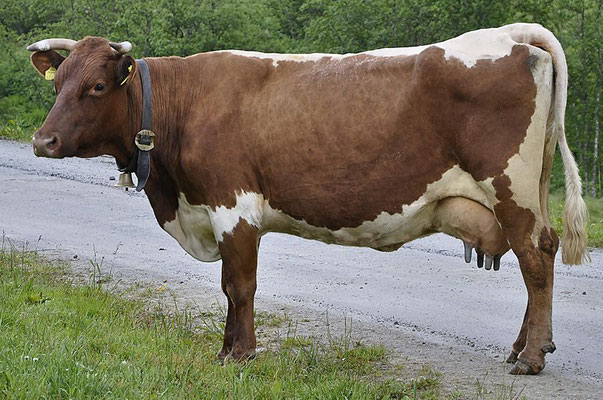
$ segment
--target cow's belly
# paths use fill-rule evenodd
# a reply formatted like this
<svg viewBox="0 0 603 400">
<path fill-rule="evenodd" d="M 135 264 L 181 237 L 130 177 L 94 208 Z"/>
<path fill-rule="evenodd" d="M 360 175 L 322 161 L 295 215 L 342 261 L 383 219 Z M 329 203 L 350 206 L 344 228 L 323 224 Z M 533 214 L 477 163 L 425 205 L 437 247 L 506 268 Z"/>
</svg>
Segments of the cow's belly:
<svg viewBox="0 0 603 400">
<path fill-rule="evenodd" d="M 297 219 L 280 210 L 271 207 L 270 202 L 260 193 L 236 192 L 236 205 L 231 208 L 221 206 L 214 209 L 205 205 L 190 205 L 182 193 L 179 199 L 175 219 L 164 224 L 163 228 L 180 243 L 183 249 L 199 260 L 209 262 L 221 259 L 218 244 L 226 235 L 231 234 L 241 219 L 259 230 L 260 235 L 270 232 L 279 232 L 335 244 L 367 247 L 383 250 L 394 250 L 403 244 L 436 231 L 433 218 L 439 200 L 450 197 L 465 197 L 490 208 L 491 199 L 486 194 L 484 183 L 475 182 L 468 173 L 455 166 L 444 173 L 439 180 L 428 185 L 424 194 L 411 204 L 402 205 L 402 213 L 381 212 L 378 216 L 355 227 L 345 227 L 335 230 L 324 227 L 312 225 L 303 220 Z"/>
<path fill-rule="evenodd" d="M 410 207 L 404 209 L 403 213 L 396 214 L 382 213 L 374 220 L 364 222 L 361 226 L 350 228 L 346 227 L 335 230 L 331 230 L 325 227 L 319 227 L 311 225 L 304 221 L 297 220 L 283 213 L 268 206 L 265 212 L 263 230 L 265 232 L 277 232 L 286 233 L 331 244 L 368 247 L 378 249 L 396 250 L 401 245 L 431 232 L 431 220 L 437 202 L 430 203 L 417 203 Z"/>
<path fill-rule="evenodd" d="M 266 200 L 264 207 L 261 228 L 262 233 L 272 231 L 293 234 L 301 237 L 318 240 L 323 242 L 343 245 L 368 247 L 383 250 L 395 250 L 403 244 L 436 231 L 433 222 L 434 213 L 439 200 L 450 197 L 465 197 L 490 208 L 491 201 L 484 190 L 484 185 L 478 183 L 466 172 L 455 166 L 443 174 L 439 180 L 428 185 L 424 194 L 411 204 L 402 206 L 402 212 L 393 214 L 386 212 L 381 212 L 374 220 L 366 221 L 355 227 L 344 227 L 334 230 L 323 227 L 314 226 L 303 220 L 296 219 L 279 210 L 274 210 Z M 387 196 L 387 192 L 382 195 Z"/>
</svg>

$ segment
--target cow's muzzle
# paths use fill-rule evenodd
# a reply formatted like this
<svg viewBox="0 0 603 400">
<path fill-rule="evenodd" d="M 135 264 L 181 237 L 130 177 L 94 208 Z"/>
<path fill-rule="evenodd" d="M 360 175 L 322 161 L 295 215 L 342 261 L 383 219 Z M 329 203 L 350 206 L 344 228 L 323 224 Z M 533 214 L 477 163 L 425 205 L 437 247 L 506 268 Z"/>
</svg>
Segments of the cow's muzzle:
<svg viewBox="0 0 603 400">
<path fill-rule="evenodd" d="M 34 154 L 38 157 L 44 157 L 57 158 L 61 157 L 58 152 L 60 148 L 60 140 L 56 135 L 52 134 L 46 137 L 40 137 L 39 133 L 36 132 L 33 139 L 33 146 Z"/>
</svg>

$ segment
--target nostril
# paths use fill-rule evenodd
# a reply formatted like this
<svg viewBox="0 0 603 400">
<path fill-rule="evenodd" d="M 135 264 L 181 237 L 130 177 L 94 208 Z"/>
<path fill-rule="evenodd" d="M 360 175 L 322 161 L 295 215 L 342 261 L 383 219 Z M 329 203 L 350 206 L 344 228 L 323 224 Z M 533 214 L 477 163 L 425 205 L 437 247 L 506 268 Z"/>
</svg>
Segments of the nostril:
<svg viewBox="0 0 603 400">
<path fill-rule="evenodd" d="M 53 137 L 43 140 L 43 142 L 42 142 L 45 147 L 50 150 L 54 149 L 57 145 L 58 144 L 58 140 L 56 136 L 53 136 Z"/>
</svg>

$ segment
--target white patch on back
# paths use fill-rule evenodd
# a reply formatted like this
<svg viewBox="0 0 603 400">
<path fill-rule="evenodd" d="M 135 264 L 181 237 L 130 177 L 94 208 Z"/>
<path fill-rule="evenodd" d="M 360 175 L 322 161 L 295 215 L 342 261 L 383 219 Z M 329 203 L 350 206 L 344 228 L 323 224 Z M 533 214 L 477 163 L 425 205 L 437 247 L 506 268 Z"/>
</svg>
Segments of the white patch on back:
<svg viewBox="0 0 603 400">
<path fill-rule="evenodd" d="M 273 66 L 278 68 L 278 63 L 282 61 L 305 62 L 315 62 L 327 57 L 335 60 L 339 60 L 343 58 L 356 55 L 357 54 L 348 54 L 344 55 L 336 54 L 316 53 L 308 54 L 292 54 L 270 53 L 264 53 L 252 51 L 234 50 L 220 50 L 211 53 L 227 53 L 247 57 L 273 60 Z"/>
<path fill-rule="evenodd" d="M 445 50 L 445 56 L 447 60 L 454 58 L 462 62 L 469 68 L 475 66 L 478 60 L 495 60 L 510 54 L 514 45 L 519 44 L 511 37 L 537 24 L 514 24 L 497 28 L 485 29 L 469 32 L 454 38 L 435 44 L 414 47 L 386 48 L 359 53 L 337 54 L 316 53 L 310 54 L 294 54 L 264 53 L 251 51 L 231 50 L 220 50 L 213 53 L 225 52 L 240 56 L 271 60 L 274 67 L 278 67 L 279 62 L 285 61 L 300 62 L 315 62 L 325 58 L 329 58 L 335 61 L 359 55 L 366 55 L 378 57 L 391 57 L 415 55 L 430 47 L 435 46 Z"/>
</svg>

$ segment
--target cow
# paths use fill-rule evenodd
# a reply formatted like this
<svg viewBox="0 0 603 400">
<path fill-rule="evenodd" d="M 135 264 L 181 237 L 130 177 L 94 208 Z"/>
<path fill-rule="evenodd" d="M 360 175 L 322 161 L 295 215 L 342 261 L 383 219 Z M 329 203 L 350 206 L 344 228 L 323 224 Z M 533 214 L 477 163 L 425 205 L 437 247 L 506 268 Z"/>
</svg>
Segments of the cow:
<svg viewBox="0 0 603 400">
<path fill-rule="evenodd" d="M 479 266 L 500 268 L 500 256 L 510 249 L 516 254 L 529 296 L 522 326 L 507 361 L 513 364 L 511 374 L 537 374 L 545 367 L 545 354 L 555 350 L 551 326 L 554 258 L 560 243 L 548 217 L 548 192 L 555 147 L 558 142 L 565 170 L 566 197 L 562 243 L 563 263 L 576 265 L 588 260 L 585 229 L 588 215 L 581 193 L 581 181 L 564 133 L 568 73 L 563 48 L 552 33 L 538 24 L 521 24 L 478 30 L 433 45 L 375 50 L 356 54 L 271 54 L 247 51 L 213 51 L 185 57 L 131 58 L 129 42 L 115 43 L 100 37 L 86 37 L 82 40 L 46 39 L 30 45 L 32 66 L 54 83 L 56 101 L 42 126 L 34 133 L 33 148 L 36 156 L 57 158 L 113 155 L 120 170 L 138 174 L 138 189 L 144 189 L 160 226 L 196 259 L 207 262 L 222 260 L 221 286 L 228 303 L 223 345 L 217 357 L 244 360 L 254 357 L 256 344 L 253 315 L 258 250 L 261 236 L 269 232 L 286 233 L 330 243 L 393 251 L 411 240 L 441 231 L 464 241 L 467 262 L 475 249 Z M 67 58 L 55 50 L 69 50 Z"/>
</svg>

